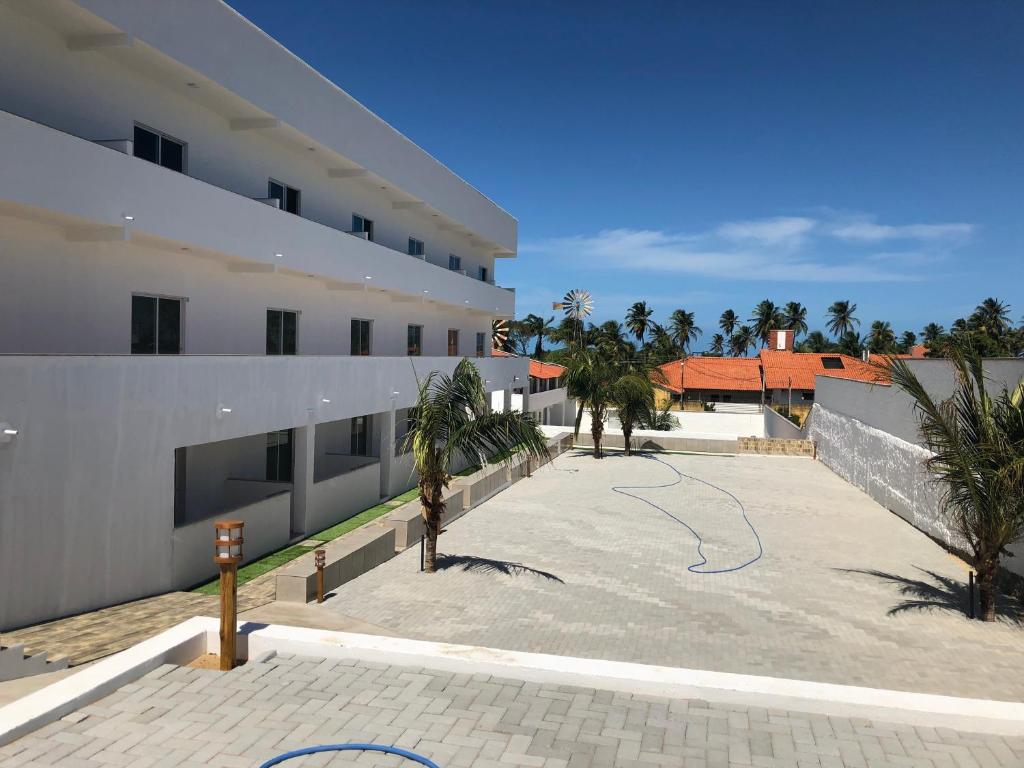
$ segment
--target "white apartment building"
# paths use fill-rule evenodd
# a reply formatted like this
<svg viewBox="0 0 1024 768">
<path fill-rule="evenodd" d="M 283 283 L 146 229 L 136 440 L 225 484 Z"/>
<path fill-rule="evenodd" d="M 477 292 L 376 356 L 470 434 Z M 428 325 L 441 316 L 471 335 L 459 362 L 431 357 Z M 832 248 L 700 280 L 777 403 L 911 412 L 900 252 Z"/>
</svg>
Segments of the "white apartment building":
<svg viewBox="0 0 1024 768">
<path fill-rule="evenodd" d="M 475 357 L 489 391 L 509 395 L 528 377 L 527 359 L 490 357 L 492 319 L 514 316 L 514 292 L 495 285 L 495 260 L 516 255 L 518 225 L 510 215 L 219 0 L 8 0 L 0 3 L 0 588 L 0 628 L 6 629 L 193 585 L 213 576 L 212 522 L 218 517 L 244 519 L 246 556 L 250 559 L 317 532 L 413 485 L 410 458 L 399 447 L 419 379 L 434 371 L 450 372 L 461 357 Z"/>
</svg>

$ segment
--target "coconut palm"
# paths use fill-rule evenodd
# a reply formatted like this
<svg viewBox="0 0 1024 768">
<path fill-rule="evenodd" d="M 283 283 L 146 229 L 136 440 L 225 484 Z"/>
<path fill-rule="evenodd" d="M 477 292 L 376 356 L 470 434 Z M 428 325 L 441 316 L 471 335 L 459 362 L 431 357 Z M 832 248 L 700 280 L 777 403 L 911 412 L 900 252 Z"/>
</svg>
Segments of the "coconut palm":
<svg viewBox="0 0 1024 768">
<path fill-rule="evenodd" d="M 725 338 L 721 333 L 717 333 L 712 336 L 708 352 L 709 355 L 722 356 L 725 350 Z"/>
<path fill-rule="evenodd" d="M 616 362 L 598 350 L 587 348 L 579 348 L 567 361 L 565 378 L 568 396 L 577 400 L 580 406 L 577 413 L 574 435 L 578 437 L 582 416 L 585 411 L 589 412 L 591 417 L 591 433 L 593 440 L 593 458 L 603 458 L 601 443 L 604 429 L 604 423 L 608 408 L 613 401 L 615 384 L 620 376 L 620 367 Z"/>
<path fill-rule="evenodd" d="M 848 300 L 838 300 L 833 302 L 827 311 L 828 320 L 826 326 L 830 332 L 835 338 L 840 339 L 853 331 L 860 325 L 860 321 L 854 316 L 857 306 Z"/>
<path fill-rule="evenodd" d="M 719 321 L 719 326 L 726 338 L 731 338 L 740 323 L 739 319 L 735 312 L 731 309 L 727 309 L 721 314 Z"/>
<path fill-rule="evenodd" d="M 671 403 L 669 401 L 661 410 L 653 406 L 641 416 L 638 421 L 638 426 L 644 430 L 670 431 L 680 425 L 679 419 L 670 412 Z"/>
<path fill-rule="evenodd" d="M 682 309 L 676 309 L 669 318 L 669 325 L 671 334 L 676 343 L 686 352 L 689 348 L 690 344 L 696 341 L 702 333 L 702 329 L 695 325 L 695 317 L 693 312 L 688 312 Z"/>
<path fill-rule="evenodd" d="M 802 334 L 808 333 L 808 326 L 806 320 L 807 310 L 800 302 L 790 301 L 786 305 L 783 311 L 783 329 L 794 331 L 794 339 Z"/>
<path fill-rule="evenodd" d="M 922 335 L 924 344 L 930 347 L 935 346 L 945 337 L 946 333 L 945 328 L 941 325 L 933 322 L 926 325 L 922 331 Z"/>
<path fill-rule="evenodd" d="M 761 340 L 763 344 L 767 345 L 772 331 L 783 327 L 784 319 L 782 312 L 771 300 L 765 299 L 756 306 L 750 321 L 754 324 L 753 329 L 755 336 Z"/>
<path fill-rule="evenodd" d="M 531 457 L 539 459 L 547 456 L 546 439 L 531 416 L 516 411 L 492 412 L 487 408 L 484 384 L 473 362 L 464 358 L 456 366 L 451 376 L 435 372 L 419 382 L 415 414 L 405 439 L 404 448 L 411 449 L 418 478 L 419 495 L 426 532 L 424 569 L 428 572 L 436 571 L 437 540 L 446 504 L 442 497 L 451 477 L 452 466 L 460 457 L 472 462 L 483 456 L 512 456 L 514 452 L 525 452 Z"/>
<path fill-rule="evenodd" d="M 855 357 L 860 357 L 865 349 L 865 345 L 863 340 L 859 334 L 853 331 L 849 331 L 841 336 L 836 345 L 836 349 L 843 354 Z"/>
<path fill-rule="evenodd" d="M 611 392 L 611 402 L 616 408 L 624 439 L 624 453 L 631 456 L 631 434 L 634 428 L 654 407 L 654 392 L 650 378 L 639 373 L 631 372 L 621 376 L 614 382 Z"/>
<path fill-rule="evenodd" d="M 534 358 L 539 360 L 542 359 L 544 353 L 543 346 L 543 338 L 549 334 L 555 317 L 551 317 L 546 320 L 543 317 L 530 313 L 521 322 L 521 327 L 531 335 L 536 337 L 536 343 L 534 353 Z"/>
<path fill-rule="evenodd" d="M 990 394 L 980 355 L 971 345 L 953 342 L 949 349 L 949 359 L 955 374 L 955 388 L 949 400 L 936 402 L 904 360 L 893 360 L 890 366 L 891 381 L 913 398 L 922 439 L 933 454 L 924 464 L 944 486 L 943 509 L 950 523 L 970 548 L 970 560 L 979 577 L 981 618 L 987 622 L 995 619 L 995 589 L 1000 567 L 999 559 L 1007 545 L 1024 534 L 1024 378 L 1011 392 L 1005 386 L 996 394 Z"/>
<path fill-rule="evenodd" d="M 638 301 L 631 306 L 627 312 L 625 320 L 626 327 L 637 339 L 639 344 L 643 346 L 645 334 L 652 329 L 652 323 L 651 318 L 653 314 L 653 309 L 650 309 L 645 301 Z"/>
<path fill-rule="evenodd" d="M 1009 305 L 997 299 L 990 297 L 983 300 L 976 308 L 971 318 L 977 328 L 991 337 L 997 339 L 1005 335 L 1009 330 L 1011 326 Z"/>
<path fill-rule="evenodd" d="M 816 330 L 809 333 L 805 339 L 801 342 L 800 347 L 801 351 L 807 352 L 820 353 L 831 351 L 833 347 L 832 343 L 828 339 L 821 331 Z"/>
<path fill-rule="evenodd" d="M 651 331 L 651 342 L 647 349 L 648 353 L 645 357 L 654 365 L 659 365 L 679 358 L 682 352 L 675 343 L 667 329 L 657 323 L 653 323 Z"/>
<path fill-rule="evenodd" d="M 753 329 L 749 326 L 745 325 L 741 325 L 733 336 L 729 339 L 729 346 L 730 354 L 734 356 L 746 356 L 749 348 L 755 345 L 756 341 L 756 336 Z"/>
<path fill-rule="evenodd" d="M 873 353 L 890 353 L 894 351 L 896 346 L 896 338 L 890 323 L 886 321 L 876 320 L 871 324 L 867 339 L 869 351 Z"/>
<path fill-rule="evenodd" d="M 898 346 L 899 350 L 904 353 L 910 353 L 912 349 L 917 343 L 917 334 L 909 330 L 907 330 L 902 333 Z"/>
</svg>

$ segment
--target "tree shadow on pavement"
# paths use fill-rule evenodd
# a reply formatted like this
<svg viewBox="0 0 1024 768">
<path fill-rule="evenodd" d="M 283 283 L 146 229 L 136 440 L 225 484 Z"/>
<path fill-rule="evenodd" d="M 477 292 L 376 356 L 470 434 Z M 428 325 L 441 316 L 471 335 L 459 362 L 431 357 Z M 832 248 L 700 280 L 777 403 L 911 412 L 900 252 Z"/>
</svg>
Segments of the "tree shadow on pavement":
<svg viewBox="0 0 1024 768">
<path fill-rule="evenodd" d="M 968 585 L 966 580 L 962 581 L 929 570 L 915 567 L 923 576 L 917 579 L 873 569 L 834 569 L 843 573 L 868 575 L 896 586 L 904 599 L 891 607 L 886 613 L 891 616 L 910 611 L 927 611 L 940 610 L 966 616 L 968 607 Z M 997 618 L 1019 625 L 1024 624 L 1024 608 L 1013 598 L 1001 593 L 997 594 Z"/>
<path fill-rule="evenodd" d="M 562 579 L 551 573 L 526 566 L 520 563 L 466 555 L 444 554 L 439 553 L 436 562 L 436 569 L 440 571 L 459 567 L 462 571 L 469 572 L 499 573 L 509 576 L 517 576 L 525 574 L 539 576 L 547 580 L 564 583 Z"/>
</svg>

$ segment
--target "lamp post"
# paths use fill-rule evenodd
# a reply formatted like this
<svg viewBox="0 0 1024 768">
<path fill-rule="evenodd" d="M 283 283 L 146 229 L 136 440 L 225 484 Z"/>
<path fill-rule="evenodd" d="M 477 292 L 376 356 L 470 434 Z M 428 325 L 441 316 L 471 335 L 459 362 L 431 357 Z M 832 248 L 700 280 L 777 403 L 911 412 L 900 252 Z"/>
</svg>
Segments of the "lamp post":
<svg viewBox="0 0 1024 768">
<path fill-rule="evenodd" d="M 237 623 L 237 567 L 243 556 L 242 550 L 244 522 L 239 520 L 215 521 L 215 553 L 214 560 L 220 567 L 220 668 L 224 672 L 233 669 L 236 661 Z"/>
<path fill-rule="evenodd" d="M 326 562 L 326 551 L 323 549 L 317 549 L 315 552 L 315 563 L 317 574 L 317 603 L 322 603 L 324 600 L 324 570 Z"/>
</svg>

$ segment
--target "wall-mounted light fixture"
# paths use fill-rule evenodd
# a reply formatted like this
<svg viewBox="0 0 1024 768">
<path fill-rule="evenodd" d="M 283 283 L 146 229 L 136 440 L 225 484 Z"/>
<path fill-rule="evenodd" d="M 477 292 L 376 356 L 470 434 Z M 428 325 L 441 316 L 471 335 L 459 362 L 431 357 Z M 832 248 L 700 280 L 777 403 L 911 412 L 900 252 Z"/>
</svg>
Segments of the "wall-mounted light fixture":
<svg viewBox="0 0 1024 768">
<path fill-rule="evenodd" d="M 279 259 L 283 258 L 284 254 L 282 253 L 275 253 L 274 256 L 275 258 Z"/>
<path fill-rule="evenodd" d="M 223 404 L 217 404 L 216 415 L 218 419 L 222 419 L 233 412 L 233 409 Z"/>
<path fill-rule="evenodd" d="M 12 442 L 10 441 L 19 434 L 19 430 L 6 422 L 0 422 L 0 444 Z"/>
<path fill-rule="evenodd" d="M 135 216 L 128 214 L 122 214 L 122 217 L 125 221 L 130 222 L 134 221 Z"/>
<path fill-rule="evenodd" d="M 321 398 L 321 403 L 325 404 L 329 404 L 331 403 L 331 399 L 324 397 Z"/>
</svg>

